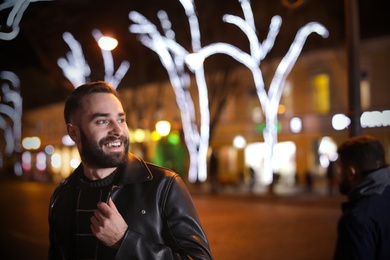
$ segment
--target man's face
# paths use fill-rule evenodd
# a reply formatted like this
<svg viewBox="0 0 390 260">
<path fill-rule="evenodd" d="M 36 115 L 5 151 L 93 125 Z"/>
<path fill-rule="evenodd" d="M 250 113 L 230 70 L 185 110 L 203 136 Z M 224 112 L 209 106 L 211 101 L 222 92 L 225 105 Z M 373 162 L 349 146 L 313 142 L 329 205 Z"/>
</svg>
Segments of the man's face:
<svg viewBox="0 0 390 260">
<path fill-rule="evenodd" d="M 83 109 L 79 117 L 79 138 L 78 145 L 82 161 L 91 166 L 95 166 L 99 168 L 109 168 L 116 167 L 126 162 L 129 143 L 129 134 L 127 126 L 125 114 L 122 106 L 120 102 L 114 95 L 105 93 L 95 93 L 85 96 L 83 103 Z"/>
</svg>

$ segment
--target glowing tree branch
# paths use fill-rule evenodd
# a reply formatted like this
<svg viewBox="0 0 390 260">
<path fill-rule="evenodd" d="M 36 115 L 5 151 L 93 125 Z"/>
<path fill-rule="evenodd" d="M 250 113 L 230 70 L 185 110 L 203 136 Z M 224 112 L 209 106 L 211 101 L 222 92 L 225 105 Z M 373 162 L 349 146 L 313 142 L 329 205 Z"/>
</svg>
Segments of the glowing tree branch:
<svg viewBox="0 0 390 260">
<path fill-rule="evenodd" d="M 181 112 L 182 124 L 186 143 L 190 156 L 190 164 L 188 178 L 191 183 L 197 180 L 204 181 L 207 177 L 207 152 L 209 144 L 209 109 L 207 85 L 205 83 L 203 67 L 202 62 L 197 64 L 197 68 L 193 69 L 197 82 L 199 99 L 200 117 L 200 124 L 199 131 L 196 122 L 195 111 L 193 101 L 189 91 L 190 82 L 189 76 L 185 71 L 185 64 L 186 58 L 190 53 L 175 41 L 175 34 L 171 28 L 171 24 L 165 11 L 159 11 L 158 14 L 164 32 L 164 36 L 160 33 L 154 24 L 137 12 L 130 12 L 129 17 L 135 24 L 131 25 L 129 29 L 132 33 L 141 34 L 140 41 L 146 46 L 158 54 L 161 62 L 167 71 L 176 96 L 176 101 Z M 197 53 L 201 49 L 199 25 L 194 6 L 193 1 L 189 0 L 180 0 L 181 3 L 185 10 L 190 27 L 192 50 Z"/>
<path fill-rule="evenodd" d="M 269 147 L 269 153 L 264 163 L 265 172 L 262 178 L 265 183 L 272 183 L 272 167 L 273 149 L 277 141 L 277 112 L 284 85 L 287 77 L 296 61 L 308 36 L 314 32 L 324 37 L 328 37 L 328 32 L 325 27 L 318 23 L 313 22 L 307 24 L 299 30 L 294 40 L 287 53 L 281 61 L 276 71 L 267 94 L 262 80 L 256 80 L 260 76 L 253 74 L 254 80 L 258 96 L 262 106 L 266 119 L 266 127 L 263 133 L 264 139 Z M 247 35 L 250 45 L 252 59 L 259 65 L 266 55 L 271 49 L 273 45 L 281 24 L 281 18 L 278 16 L 274 16 L 271 21 L 269 32 L 266 40 L 261 44 L 257 38 L 252 16 L 253 13 L 248 0 L 240 0 L 241 6 L 244 14 L 245 20 L 243 20 L 239 17 L 231 15 L 225 15 L 224 20 L 237 26 Z M 261 71 L 253 70 L 253 63 L 247 63 L 240 62 L 251 69 L 252 73 L 261 73 Z M 228 55 L 232 56 L 229 52 Z"/>
<path fill-rule="evenodd" d="M 64 76 L 72 83 L 74 87 L 76 87 L 89 81 L 88 77 L 90 76 L 91 71 L 89 66 L 84 57 L 81 44 L 76 40 L 70 32 L 66 32 L 62 35 L 64 40 L 68 45 L 71 51 L 66 54 L 67 58 L 59 58 L 57 62 L 58 66 L 62 69 Z"/>
<path fill-rule="evenodd" d="M 127 61 L 122 61 L 117 71 L 114 74 L 114 64 L 113 57 L 111 51 L 101 49 L 103 59 L 104 63 L 105 73 L 105 81 L 116 87 L 117 87 L 124 76 L 127 72 L 131 64 Z M 102 36 L 103 38 L 103 35 L 99 30 L 95 29 L 92 33 L 95 39 L 97 43 Z"/>
<path fill-rule="evenodd" d="M 7 156 L 11 156 L 13 152 L 21 152 L 21 139 L 22 131 L 21 127 L 22 123 L 22 98 L 20 94 L 20 82 L 18 77 L 14 73 L 7 71 L 0 71 L 0 78 L 2 82 L 1 87 L 1 92 L 2 94 L 0 106 L 0 128 L 4 130 L 5 144 L 5 153 Z"/>
<path fill-rule="evenodd" d="M 256 90 L 266 118 L 266 127 L 263 133 L 264 140 L 269 147 L 269 152 L 265 159 L 263 175 L 257 179 L 262 179 L 264 183 L 268 184 L 272 182 L 273 172 L 272 165 L 273 151 L 274 147 L 277 142 L 277 113 L 280 100 L 286 79 L 297 59 L 308 36 L 314 32 L 324 37 L 328 37 L 328 32 L 325 27 L 318 23 L 313 22 L 306 25 L 299 30 L 288 52 L 283 58 L 278 66 L 267 94 L 260 67 L 260 63 L 266 56 L 272 48 L 281 25 L 282 20 L 278 15 L 272 18 L 267 38 L 261 44 L 257 36 L 253 18 L 253 14 L 248 0 L 240 0 L 241 6 L 244 14 L 245 20 L 239 17 L 231 15 L 226 15 L 223 17 L 224 21 L 235 25 L 241 29 L 246 35 L 250 44 L 250 55 L 226 43 L 220 43 L 210 44 L 197 53 L 204 59 L 213 54 L 225 54 L 230 56 L 247 67 L 252 72 Z"/>
<path fill-rule="evenodd" d="M 141 34 L 140 40 L 143 44 L 156 52 L 167 71 L 176 94 L 176 98 L 182 113 L 183 128 L 185 133 L 190 138 L 186 138 L 186 143 L 190 152 L 191 162 L 189 175 L 189 180 L 194 181 L 194 171 L 191 167 L 195 167 L 195 159 L 199 179 L 205 179 L 206 175 L 202 175 L 206 159 L 204 152 L 209 142 L 209 117 L 208 98 L 203 63 L 204 59 L 215 54 L 225 54 L 230 56 L 247 67 L 251 71 L 258 96 L 266 118 L 266 128 L 263 134 L 265 141 L 269 146 L 270 150 L 264 164 L 265 172 L 261 177 L 265 183 L 270 183 L 272 179 L 272 166 L 273 148 L 277 142 L 277 111 L 286 78 L 296 61 L 309 34 L 315 32 L 324 37 L 328 35 L 326 28 L 317 23 L 309 23 L 299 30 L 293 43 L 279 65 L 267 93 L 260 68 L 260 64 L 272 48 L 279 31 L 282 21 L 279 16 L 273 16 L 267 37 L 262 43 L 258 39 L 252 11 L 249 0 L 239 0 L 245 19 L 232 15 L 223 16 L 224 21 L 235 25 L 242 30 L 247 37 L 250 45 L 250 54 L 244 52 L 236 47 L 226 43 L 214 43 L 201 48 L 199 27 L 193 1 L 189 0 L 179 0 L 185 10 L 190 27 L 191 39 L 194 59 L 186 59 L 189 53 L 175 41 L 173 32 L 170 27 L 170 23 L 165 12 L 159 11 L 159 16 L 165 35 L 161 35 L 153 24 L 137 12 L 130 12 L 129 17 L 135 24 L 129 27 L 131 32 Z M 183 59 L 188 67 L 195 75 L 198 89 L 200 104 L 199 103 L 201 118 L 200 135 L 194 125 L 195 119 L 192 114 L 192 108 L 193 104 L 191 98 L 186 98 L 188 83 L 182 79 L 188 76 L 184 71 Z M 192 106 L 190 110 L 181 102 L 187 102 Z M 191 158 L 191 151 L 197 151 Z M 187 127 L 186 124 L 192 124 Z"/>
<path fill-rule="evenodd" d="M 6 9 L 11 8 L 12 8 L 7 18 L 6 23 L 5 29 L 10 28 L 10 32 L 2 32 L 0 31 L 0 39 L 5 40 L 11 40 L 15 38 L 18 34 L 20 29 L 19 24 L 23 16 L 24 12 L 27 8 L 31 2 L 46 1 L 53 1 L 51 0 L 5 0 L 4 2 L 0 4 L 0 12 L 1 12 Z M 5 30 L 1 27 L 5 27 L 0 25 L 0 29 Z"/>
<path fill-rule="evenodd" d="M 189 75 L 185 72 L 184 63 L 184 58 L 190 53 L 174 40 L 175 33 L 170 28 L 170 23 L 165 12 L 161 11 L 158 14 L 164 29 L 165 36 L 161 35 L 156 26 L 143 16 L 137 12 L 129 12 L 129 19 L 136 23 L 131 25 L 129 29 L 132 33 L 136 33 L 141 34 L 140 41 L 146 46 L 158 54 L 161 62 L 167 72 L 175 94 L 177 104 L 180 110 L 183 130 L 186 144 L 190 157 L 189 180 L 193 182 L 197 179 L 198 165 L 198 148 L 200 136 L 196 125 L 194 105 L 189 91 L 190 83 Z"/>
<path fill-rule="evenodd" d="M 57 64 L 62 70 L 65 77 L 76 87 L 89 81 L 89 77 L 91 72 L 90 68 L 84 56 L 81 44 L 68 32 L 66 32 L 62 35 L 64 40 L 68 45 L 71 51 L 67 53 L 67 58 L 62 58 L 58 59 Z M 105 50 L 101 49 L 105 70 L 105 81 L 109 83 L 116 88 L 127 72 L 131 64 L 127 61 L 123 61 L 117 71 L 114 74 L 114 64 L 112 55 L 110 51 Z M 92 33 L 96 41 L 98 41 L 102 35 L 99 30 L 95 29 Z"/>
</svg>

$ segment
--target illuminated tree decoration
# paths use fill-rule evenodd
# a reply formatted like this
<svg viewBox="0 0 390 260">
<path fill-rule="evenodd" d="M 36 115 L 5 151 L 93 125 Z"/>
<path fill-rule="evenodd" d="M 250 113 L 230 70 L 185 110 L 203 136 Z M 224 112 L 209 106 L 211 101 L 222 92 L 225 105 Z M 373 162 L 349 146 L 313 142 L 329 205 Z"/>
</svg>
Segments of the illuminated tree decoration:
<svg viewBox="0 0 390 260">
<path fill-rule="evenodd" d="M 0 13 L 5 12 L 4 10 L 12 8 L 8 15 L 5 26 L 0 25 L 0 39 L 5 40 L 11 40 L 15 38 L 18 34 L 20 29 L 19 24 L 23 16 L 24 12 L 27 8 L 31 2 L 48 1 L 53 1 L 51 0 L 5 0 L 4 2 L 0 4 Z M 4 32 L 4 30 L 8 30 L 8 32 Z"/>
<path fill-rule="evenodd" d="M 245 18 L 232 15 L 224 15 L 223 20 L 240 28 L 247 37 L 250 45 L 250 54 L 228 43 L 218 42 L 202 47 L 201 44 L 199 26 L 193 0 L 179 0 L 185 10 L 190 27 L 192 51 L 188 51 L 175 40 L 175 34 L 171 28 L 171 24 L 165 11 L 159 11 L 158 15 L 164 32 L 160 33 L 155 25 L 138 12 L 133 11 L 129 13 L 129 19 L 135 22 L 129 28 L 130 32 L 140 35 L 140 41 L 146 46 L 158 54 L 161 62 L 167 71 L 176 96 L 177 103 L 181 111 L 182 121 L 186 144 L 190 155 L 189 181 L 193 182 L 197 180 L 204 181 L 207 176 L 207 151 L 209 143 L 209 125 L 210 117 L 208 97 L 203 61 L 210 56 L 216 54 L 226 54 L 247 67 L 252 73 L 253 79 L 266 121 L 266 126 L 263 132 L 265 143 L 270 147 L 268 156 L 266 156 L 264 174 L 258 177 L 265 183 L 272 183 L 272 165 L 273 149 L 277 141 L 277 111 L 285 81 L 299 55 L 308 36 L 314 32 L 324 37 L 328 37 L 328 30 L 322 25 L 315 22 L 308 23 L 298 31 L 295 38 L 288 51 L 279 64 L 267 93 L 261 71 L 260 64 L 272 48 L 279 31 L 282 21 L 281 16 L 274 16 L 271 20 L 268 35 L 264 41 L 260 42 L 256 33 L 252 9 L 249 0 L 239 0 Z M 189 77 L 184 68 L 185 64 L 195 75 L 199 94 L 200 122 L 199 132 L 195 122 L 194 104 L 189 93 Z M 197 59 L 186 59 L 191 52 Z"/>
<path fill-rule="evenodd" d="M 5 146 L 5 150 L 4 152 L 7 157 L 11 157 L 14 152 L 21 152 L 21 140 L 22 132 L 21 128 L 22 124 L 22 98 L 20 94 L 20 81 L 18 77 L 12 72 L 6 71 L 0 71 L 0 80 L 1 84 L 0 89 L 0 127 L 4 132 Z M 2 167 L 2 163 L 3 159 L 2 152 L 4 151 L 0 151 L 0 168 Z M 16 168 L 15 173 L 19 173 Z M 18 165 L 15 163 L 15 167 Z"/>
<path fill-rule="evenodd" d="M 64 40 L 68 45 L 71 51 L 67 53 L 66 58 L 62 58 L 58 59 L 57 64 L 62 70 L 65 77 L 72 83 L 75 88 L 81 85 L 90 81 L 89 78 L 91 71 L 89 66 L 84 56 L 81 44 L 76 40 L 71 33 L 66 32 L 62 35 Z M 131 64 L 127 61 L 122 61 L 117 71 L 115 73 L 113 58 L 112 54 L 110 50 L 101 49 L 104 64 L 105 72 L 104 80 L 109 83 L 116 88 L 119 84 L 127 72 Z M 96 29 L 91 32 L 95 39 L 97 43 L 102 36 L 104 35 L 98 30 Z"/>
</svg>

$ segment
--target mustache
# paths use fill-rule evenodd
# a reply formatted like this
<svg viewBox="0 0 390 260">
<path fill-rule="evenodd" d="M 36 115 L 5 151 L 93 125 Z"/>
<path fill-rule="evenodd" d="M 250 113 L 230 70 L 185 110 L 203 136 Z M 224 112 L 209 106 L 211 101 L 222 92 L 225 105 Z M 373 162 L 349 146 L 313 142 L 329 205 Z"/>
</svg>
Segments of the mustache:
<svg viewBox="0 0 390 260">
<path fill-rule="evenodd" d="M 121 141 L 122 143 L 127 144 L 128 142 L 128 138 L 124 136 L 108 136 L 103 138 L 102 138 L 99 143 L 101 145 L 103 145 L 105 143 L 117 141 Z"/>
</svg>

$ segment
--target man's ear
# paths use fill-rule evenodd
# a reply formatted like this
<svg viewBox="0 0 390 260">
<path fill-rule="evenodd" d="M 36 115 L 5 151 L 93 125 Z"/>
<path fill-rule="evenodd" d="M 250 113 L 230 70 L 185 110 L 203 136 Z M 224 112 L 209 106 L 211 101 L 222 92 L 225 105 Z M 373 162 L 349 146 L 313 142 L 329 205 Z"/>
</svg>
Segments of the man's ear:
<svg viewBox="0 0 390 260">
<path fill-rule="evenodd" d="M 349 166 L 349 172 L 350 172 L 353 179 L 357 181 L 361 179 L 362 175 L 361 177 L 360 171 L 357 168 L 353 166 Z"/>
<path fill-rule="evenodd" d="M 69 123 L 69 124 L 66 125 L 68 134 L 75 143 L 79 143 L 78 142 L 80 139 L 80 133 L 79 129 L 77 125 L 74 125 Z"/>
</svg>

